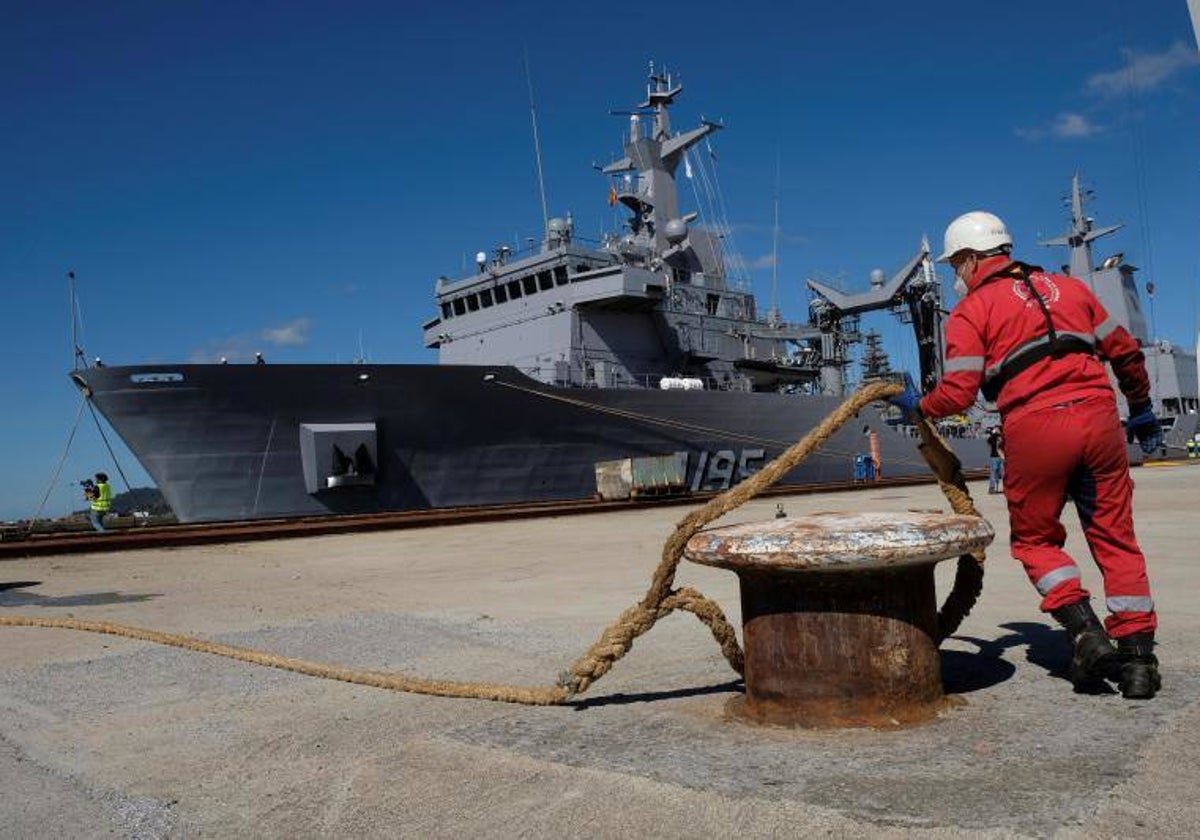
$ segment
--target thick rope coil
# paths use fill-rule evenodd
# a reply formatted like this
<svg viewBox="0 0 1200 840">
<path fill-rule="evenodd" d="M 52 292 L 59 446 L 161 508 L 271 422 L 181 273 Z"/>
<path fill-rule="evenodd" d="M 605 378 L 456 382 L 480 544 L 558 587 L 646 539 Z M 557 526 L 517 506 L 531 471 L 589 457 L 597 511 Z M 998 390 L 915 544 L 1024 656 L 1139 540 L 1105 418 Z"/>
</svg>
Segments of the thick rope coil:
<svg viewBox="0 0 1200 840">
<path fill-rule="evenodd" d="M 691 588 L 672 589 L 676 570 L 687 541 L 709 523 L 741 505 L 794 468 L 867 404 L 902 392 L 900 385 L 879 383 L 862 387 L 792 447 L 755 474 L 681 519 L 664 545 L 661 559 L 643 599 L 623 612 L 552 687 L 536 687 L 423 679 L 402 674 L 354 670 L 201 639 L 113 623 L 27 616 L 0 616 L 0 625 L 67 629 L 115 635 L 217 655 L 312 676 L 387 689 L 438 696 L 481 699 L 535 705 L 557 705 L 586 690 L 628 652 L 636 638 L 649 630 L 657 621 L 676 610 L 689 611 L 708 626 L 730 666 L 741 675 L 745 661 L 735 631 L 717 604 Z M 922 441 L 920 448 L 955 511 L 978 516 L 963 481 L 960 462 L 927 420 L 919 425 Z M 955 585 L 939 616 L 939 641 L 954 631 L 973 605 L 982 585 L 983 553 L 960 556 Z"/>
</svg>

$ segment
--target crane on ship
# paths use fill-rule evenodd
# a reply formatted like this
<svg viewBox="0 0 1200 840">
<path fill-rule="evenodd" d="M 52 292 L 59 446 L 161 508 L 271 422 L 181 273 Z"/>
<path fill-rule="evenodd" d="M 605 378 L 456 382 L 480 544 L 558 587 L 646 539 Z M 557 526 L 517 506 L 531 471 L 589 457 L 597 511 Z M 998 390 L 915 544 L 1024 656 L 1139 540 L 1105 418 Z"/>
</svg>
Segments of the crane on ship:
<svg viewBox="0 0 1200 840">
<path fill-rule="evenodd" d="M 941 378 L 943 349 L 941 324 L 945 311 L 942 305 L 941 285 L 935 271 L 928 239 L 923 237 L 919 251 L 886 282 L 882 270 L 873 271 L 869 291 L 854 294 L 843 292 L 814 279 L 808 279 L 807 285 L 813 295 L 810 305 L 810 323 L 820 331 L 821 387 L 825 394 L 840 395 L 846 390 L 845 369 L 849 363 L 848 351 L 851 345 L 862 341 L 859 325 L 861 314 L 872 311 L 890 310 L 904 323 L 911 324 L 917 341 L 921 387 L 924 391 L 930 388 Z"/>
</svg>

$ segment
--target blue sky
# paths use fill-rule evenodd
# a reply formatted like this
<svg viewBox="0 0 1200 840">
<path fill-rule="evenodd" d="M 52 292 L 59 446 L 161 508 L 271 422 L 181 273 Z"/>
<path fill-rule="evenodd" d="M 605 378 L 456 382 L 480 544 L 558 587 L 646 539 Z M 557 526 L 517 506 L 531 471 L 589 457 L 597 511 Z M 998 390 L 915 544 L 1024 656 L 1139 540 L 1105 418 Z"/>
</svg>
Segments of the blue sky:
<svg viewBox="0 0 1200 840">
<path fill-rule="evenodd" d="M 1195 340 L 1200 270 L 1200 66 L 1184 0 L 977 4 L 954 2 L 590 4 L 558 3 L 64 3 L 8 2 L 0 42 L 0 97 L 6 117 L 0 148 L 0 281 L 3 285 L 0 439 L 7 473 L 0 496 L 0 519 L 32 514 L 46 491 L 80 401 L 65 375 L 71 364 L 66 271 L 77 272 L 86 352 L 111 364 L 249 357 L 259 349 L 273 362 L 349 361 L 362 347 L 372 362 L 433 362 L 421 342 L 420 323 L 432 315 L 432 283 L 479 250 L 538 233 L 540 217 L 522 52 L 528 46 L 551 214 L 573 213 L 578 232 L 593 236 L 612 225 L 605 181 L 590 165 L 616 157 L 625 123 L 607 111 L 636 104 L 649 60 L 677 71 L 686 89 L 673 114 L 676 128 L 691 128 L 702 115 L 726 123 L 713 142 L 730 223 L 764 310 L 769 290 L 776 149 L 780 160 L 779 302 L 786 318 L 804 318 L 808 276 L 864 287 L 871 268 L 896 269 L 910 257 L 926 232 L 937 246 L 946 222 L 965 209 L 986 208 L 1006 217 L 1024 257 L 1055 266 L 1061 258 L 1033 241 L 1067 225 L 1060 198 L 1077 170 L 1097 193 L 1091 211 L 1099 222 L 1128 224 L 1098 250 L 1123 253 L 1157 284 L 1156 331 L 1181 343 Z M 75 480 L 113 464 L 87 414 L 46 508 L 55 515 L 77 506 Z M 867 323 L 884 331 L 897 365 L 914 365 L 912 341 L 883 314 Z M 117 455 L 134 485 L 149 481 L 120 446 Z"/>
</svg>

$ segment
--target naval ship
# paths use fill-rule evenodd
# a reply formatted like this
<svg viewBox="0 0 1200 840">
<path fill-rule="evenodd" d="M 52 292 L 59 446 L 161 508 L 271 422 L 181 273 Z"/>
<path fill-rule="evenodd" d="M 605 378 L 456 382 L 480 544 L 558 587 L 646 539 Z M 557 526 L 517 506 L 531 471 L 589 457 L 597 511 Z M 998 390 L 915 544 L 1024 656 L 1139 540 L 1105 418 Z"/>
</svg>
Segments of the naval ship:
<svg viewBox="0 0 1200 840">
<path fill-rule="evenodd" d="M 630 111 L 623 157 L 602 168 L 610 183 L 609 201 L 627 215 L 622 232 L 589 242 L 576 235 L 571 217 L 545 219 L 543 240 L 522 253 L 505 245 L 480 255 L 465 276 L 436 280 L 434 317 L 424 324 L 424 343 L 438 352 L 438 364 L 172 364 L 79 367 L 70 375 L 137 457 L 182 522 L 306 516 L 592 498 L 597 494 L 598 465 L 646 458 L 674 469 L 673 489 L 693 494 L 724 489 L 768 463 L 840 404 L 855 379 L 892 376 L 873 336 L 863 337 L 859 317 L 869 311 L 889 310 L 914 327 L 925 388 L 941 376 L 943 300 L 927 242 L 889 279 L 873 271 L 869 288 L 852 294 L 810 279 L 807 320 L 787 323 L 773 305 L 761 316 L 755 297 L 728 268 L 727 228 L 681 207 L 676 175 L 705 165 L 696 147 L 722 126 L 708 120 L 683 133 L 672 130 L 669 111 L 683 90 L 676 78 L 652 68 L 644 99 Z M 882 402 L 861 415 L 780 482 L 793 485 L 852 481 L 865 453 L 874 450 L 886 478 L 928 474 L 912 431 Z M 986 464 L 986 444 L 952 425 L 946 431 L 968 470 Z M 869 365 L 861 377 L 853 368 L 851 349 L 866 341 Z"/>
</svg>

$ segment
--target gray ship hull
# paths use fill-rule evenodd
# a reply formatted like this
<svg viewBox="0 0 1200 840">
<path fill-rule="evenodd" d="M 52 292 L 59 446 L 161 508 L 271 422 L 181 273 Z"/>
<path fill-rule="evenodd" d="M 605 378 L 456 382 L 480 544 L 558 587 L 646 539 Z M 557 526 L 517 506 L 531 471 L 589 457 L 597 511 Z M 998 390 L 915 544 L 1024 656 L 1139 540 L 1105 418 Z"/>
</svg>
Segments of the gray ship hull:
<svg viewBox="0 0 1200 840">
<path fill-rule="evenodd" d="M 190 522 L 355 513 L 587 498 L 596 495 L 595 463 L 622 458 L 685 454 L 689 490 L 721 490 L 779 455 L 841 402 L 836 398 L 748 392 L 562 388 L 540 384 L 512 368 L 444 365 L 184 365 L 89 368 L 72 374 L 149 473 L 181 521 Z M 927 474 L 914 439 L 887 425 L 875 410 L 867 410 L 781 482 L 798 485 L 852 480 L 855 454 L 868 452 L 867 429 L 878 430 L 885 477 Z M 327 475 L 331 440 L 351 452 L 357 436 L 370 439 L 370 474 L 336 482 Z M 981 440 L 957 440 L 952 442 L 967 468 L 985 467 L 987 452 Z"/>
</svg>

